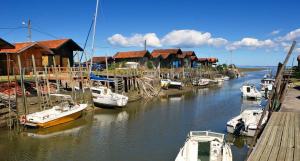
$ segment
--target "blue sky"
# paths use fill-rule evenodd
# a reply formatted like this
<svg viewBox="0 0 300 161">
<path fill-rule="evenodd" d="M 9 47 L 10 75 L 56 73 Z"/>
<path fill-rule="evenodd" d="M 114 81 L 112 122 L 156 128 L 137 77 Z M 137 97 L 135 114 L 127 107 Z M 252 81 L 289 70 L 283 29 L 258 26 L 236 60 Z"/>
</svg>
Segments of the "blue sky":
<svg viewBox="0 0 300 161">
<path fill-rule="evenodd" d="M 300 40 L 300 2 L 294 1 L 239 1 L 221 0 L 217 1 L 211 0 L 101 0 L 100 3 L 96 37 L 96 51 L 95 55 L 113 55 L 116 51 L 139 50 L 143 50 L 142 43 L 147 38 L 148 46 L 148 50 L 155 48 L 165 48 L 180 47 L 185 50 L 193 50 L 197 52 L 198 57 L 218 57 L 221 63 L 231 63 L 230 51 L 232 51 L 232 62 L 239 65 L 274 65 L 283 60 L 287 49 L 292 40 Z M 31 19 L 33 28 L 32 37 L 33 41 L 58 38 L 71 38 L 83 46 L 95 9 L 96 0 L 28 0 L 24 1 L 14 0 L 10 0 L 1 3 L 0 18 L 2 22 L 0 25 L 0 37 L 12 42 L 18 42 L 27 41 L 27 30 L 22 28 L 14 29 L 3 29 L 10 28 L 22 27 L 22 22 Z M 297 48 L 292 57 L 291 60 L 300 52 L 300 46 L 297 44 Z M 90 41 L 87 47 L 91 48 Z"/>
</svg>

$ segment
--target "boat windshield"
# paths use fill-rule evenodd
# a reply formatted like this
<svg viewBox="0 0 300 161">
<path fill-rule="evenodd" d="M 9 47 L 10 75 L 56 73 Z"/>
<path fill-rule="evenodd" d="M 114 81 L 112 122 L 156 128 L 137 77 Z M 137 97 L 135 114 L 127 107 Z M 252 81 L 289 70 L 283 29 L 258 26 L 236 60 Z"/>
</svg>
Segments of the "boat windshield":
<svg viewBox="0 0 300 161">
<path fill-rule="evenodd" d="M 198 142 L 198 156 L 197 161 L 210 161 L 210 142 Z"/>
</svg>

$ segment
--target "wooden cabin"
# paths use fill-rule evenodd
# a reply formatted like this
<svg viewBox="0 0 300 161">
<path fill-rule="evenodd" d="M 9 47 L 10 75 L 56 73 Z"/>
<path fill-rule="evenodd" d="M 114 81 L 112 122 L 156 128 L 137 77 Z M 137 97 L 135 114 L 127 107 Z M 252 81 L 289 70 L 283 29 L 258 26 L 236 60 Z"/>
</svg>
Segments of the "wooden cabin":
<svg viewBox="0 0 300 161">
<path fill-rule="evenodd" d="M 21 63 L 22 68 L 25 68 L 25 72 L 28 73 L 32 71 L 33 66 L 32 59 L 32 55 L 34 55 L 35 61 L 36 66 L 38 70 L 43 70 L 43 66 L 50 66 L 54 65 L 53 57 L 55 58 L 55 62 L 57 66 L 66 67 L 68 66 L 68 59 L 70 62 L 71 67 L 74 63 L 73 54 L 74 51 L 82 51 L 82 48 L 76 44 L 73 40 L 69 39 L 62 39 L 60 40 L 52 40 L 44 41 L 30 42 L 16 43 L 14 44 L 15 48 L 11 49 L 0 49 L 0 54 L 9 55 L 11 61 L 10 66 L 11 64 L 11 73 L 13 69 L 17 75 L 19 73 L 19 69 L 18 64 L 17 55 L 20 55 Z M 8 73 L 3 70 L 2 75 Z M 6 63 L 4 66 L 5 70 L 7 65 Z"/>
<path fill-rule="evenodd" d="M 7 74 L 7 61 L 9 58 L 10 57 L 6 54 L 0 53 L 0 75 Z M 3 49 L 13 49 L 16 47 L 3 39 L 1 38 L 0 38 L 0 52 Z"/>
<path fill-rule="evenodd" d="M 162 68 L 178 68 L 182 66 L 182 61 L 181 63 L 182 57 L 182 53 L 181 49 L 156 49 L 158 50 L 153 50 L 151 54 L 153 58 L 152 59 L 156 67 L 160 66 Z"/>
<path fill-rule="evenodd" d="M 195 63 L 197 59 L 197 57 L 194 51 L 182 51 L 182 55 L 180 56 L 182 65 L 187 68 L 195 66 Z"/>
<path fill-rule="evenodd" d="M 152 58 L 150 52 L 148 50 L 144 50 L 142 51 L 133 51 L 121 52 L 117 52 L 113 57 L 116 63 L 123 62 L 134 62 L 138 63 L 142 66 L 145 66 L 145 63 Z"/>
<path fill-rule="evenodd" d="M 198 62 L 199 62 L 201 66 L 210 66 L 217 65 L 215 64 L 219 61 L 218 60 L 217 58 L 198 58 Z"/>
<path fill-rule="evenodd" d="M 38 41 L 38 44 L 43 45 L 46 47 L 47 47 L 53 51 L 55 57 L 55 61 L 57 66 L 59 65 L 62 67 L 67 67 L 68 65 L 68 60 L 70 61 L 70 65 L 73 66 L 74 62 L 73 53 L 76 52 L 80 52 L 84 50 L 76 43 L 71 39 L 59 39 L 57 40 L 52 40 L 42 41 Z M 53 65 L 51 62 L 47 64 L 49 65 Z M 45 59 L 47 59 L 46 57 Z M 48 60 L 50 60 L 49 58 Z"/>
<path fill-rule="evenodd" d="M 106 60 L 107 58 L 107 62 L 109 66 L 113 61 L 113 57 L 109 56 L 108 57 L 102 56 L 96 56 L 98 57 L 93 57 L 93 62 L 94 64 L 105 65 L 106 64 Z"/>
</svg>

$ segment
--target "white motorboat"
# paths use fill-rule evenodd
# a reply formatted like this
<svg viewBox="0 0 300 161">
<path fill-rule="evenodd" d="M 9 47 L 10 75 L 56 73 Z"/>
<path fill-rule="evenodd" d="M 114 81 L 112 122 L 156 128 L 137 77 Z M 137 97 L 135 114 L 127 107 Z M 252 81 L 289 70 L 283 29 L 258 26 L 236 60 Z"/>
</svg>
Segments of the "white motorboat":
<svg viewBox="0 0 300 161">
<path fill-rule="evenodd" d="M 254 136 L 255 134 L 256 129 L 257 131 L 259 121 L 262 115 L 263 111 L 261 108 L 254 108 L 252 109 L 248 109 L 244 110 L 241 114 L 233 118 L 227 122 L 227 132 L 230 133 L 231 133 L 237 136 L 239 135 Z M 266 123 L 267 119 L 267 114 L 268 114 L 267 112 L 262 121 L 262 125 L 264 125 Z"/>
<path fill-rule="evenodd" d="M 232 154 L 230 146 L 224 141 L 224 134 L 206 131 L 191 131 L 188 136 L 186 141 L 184 145 L 180 150 L 175 160 L 176 161 L 232 161 Z"/>
<path fill-rule="evenodd" d="M 202 78 L 198 80 L 194 80 L 192 84 L 195 86 L 200 86 L 201 87 L 208 86 L 210 82 L 210 79 Z"/>
<path fill-rule="evenodd" d="M 46 128 L 60 124 L 75 120 L 76 119 L 81 116 L 83 110 L 87 108 L 87 104 L 75 104 L 72 99 L 71 96 L 67 95 L 59 94 L 52 94 L 50 95 L 61 99 L 57 101 L 59 102 L 59 104 L 54 106 L 50 109 L 44 110 L 39 112 L 31 113 L 33 114 L 22 115 L 20 119 L 21 124 L 28 126 Z"/>
<path fill-rule="evenodd" d="M 198 86 L 205 86 L 209 85 L 210 81 L 209 79 L 206 79 L 202 78 L 204 79 L 199 79 Z"/>
<path fill-rule="evenodd" d="M 124 95 L 115 93 L 111 91 L 111 89 L 105 86 L 100 86 L 98 87 L 92 87 L 91 90 L 94 104 L 99 105 L 114 107 L 123 107 L 127 105 L 128 101 L 128 97 Z"/>
<path fill-rule="evenodd" d="M 260 99 L 262 96 L 262 94 L 256 89 L 255 85 L 251 84 L 247 84 L 249 83 L 245 84 L 240 88 L 240 89 L 243 97 L 248 98 Z"/>
<path fill-rule="evenodd" d="M 223 76 L 222 79 L 226 81 L 227 81 L 231 78 L 227 76 Z"/>
<path fill-rule="evenodd" d="M 182 89 L 184 85 L 183 84 L 182 82 L 177 81 L 173 81 L 169 79 L 161 79 L 161 87 L 164 88 L 168 89 L 169 88 L 175 88 Z"/>
</svg>

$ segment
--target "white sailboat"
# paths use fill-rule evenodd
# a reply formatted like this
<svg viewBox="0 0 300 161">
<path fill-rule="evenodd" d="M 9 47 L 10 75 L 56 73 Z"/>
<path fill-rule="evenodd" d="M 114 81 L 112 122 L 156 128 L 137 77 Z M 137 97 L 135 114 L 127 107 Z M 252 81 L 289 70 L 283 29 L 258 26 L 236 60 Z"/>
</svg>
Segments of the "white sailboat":
<svg viewBox="0 0 300 161">
<path fill-rule="evenodd" d="M 206 131 L 191 131 L 188 136 L 186 141 L 184 145 L 180 150 L 175 160 L 176 161 L 232 161 L 232 154 L 230 146 L 224 141 L 224 134 Z"/>
<path fill-rule="evenodd" d="M 98 87 L 92 87 L 91 90 L 94 104 L 96 105 L 114 107 L 123 107 L 127 105 L 128 101 L 128 97 L 121 94 L 118 94 L 111 91 L 112 90 L 105 86 L 100 86 Z"/>
<path fill-rule="evenodd" d="M 243 97 L 245 98 L 249 98 L 260 99 L 262 96 L 262 94 L 256 89 L 255 85 L 246 83 L 246 84 L 243 85 L 240 89 Z"/>
<path fill-rule="evenodd" d="M 109 82 L 106 82 L 106 86 L 94 86 L 90 88 L 92 93 L 93 101 L 96 105 L 112 106 L 121 107 L 126 106 L 128 101 L 128 97 L 121 94 L 119 94 L 112 92 L 108 85 Z M 96 24 L 98 9 L 99 0 L 97 0 L 96 9 L 94 20 L 93 32 L 92 47 L 92 55 L 93 55 L 95 50 L 94 46 L 96 29 Z M 98 79 L 92 72 L 93 59 L 91 59 L 90 76 L 95 78 Z M 108 70 L 107 63 L 107 56 L 106 59 L 106 70 Z"/>
<path fill-rule="evenodd" d="M 57 97 L 61 100 L 58 100 L 59 104 L 52 107 L 52 108 L 38 112 L 21 116 L 20 120 L 21 124 L 28 126 L 46 128 L 60 124 L 75 120 L 81 116 L 83 110 L 87 108 L 87 104 L 75 104 L 72 99 L 72 97 L 68 95 L 58 94 L 51 94 L 51 96 Z"/>
<path fill-rule="evenodd" d="M 239 135 L 254 136 L 256 131 L 258 127 L 257 128 L 260 119 L 262 115 L 263 111 L 261 108 L 255 108 L 253 109 L 248 109 L 244 110 L 241 114 L 233 118 L 227 122 L 227 132 L 235 135 Z M 267 119 L 267 113 L 262 120 L 262 125 L 266 123 Z"/>
</svg>

